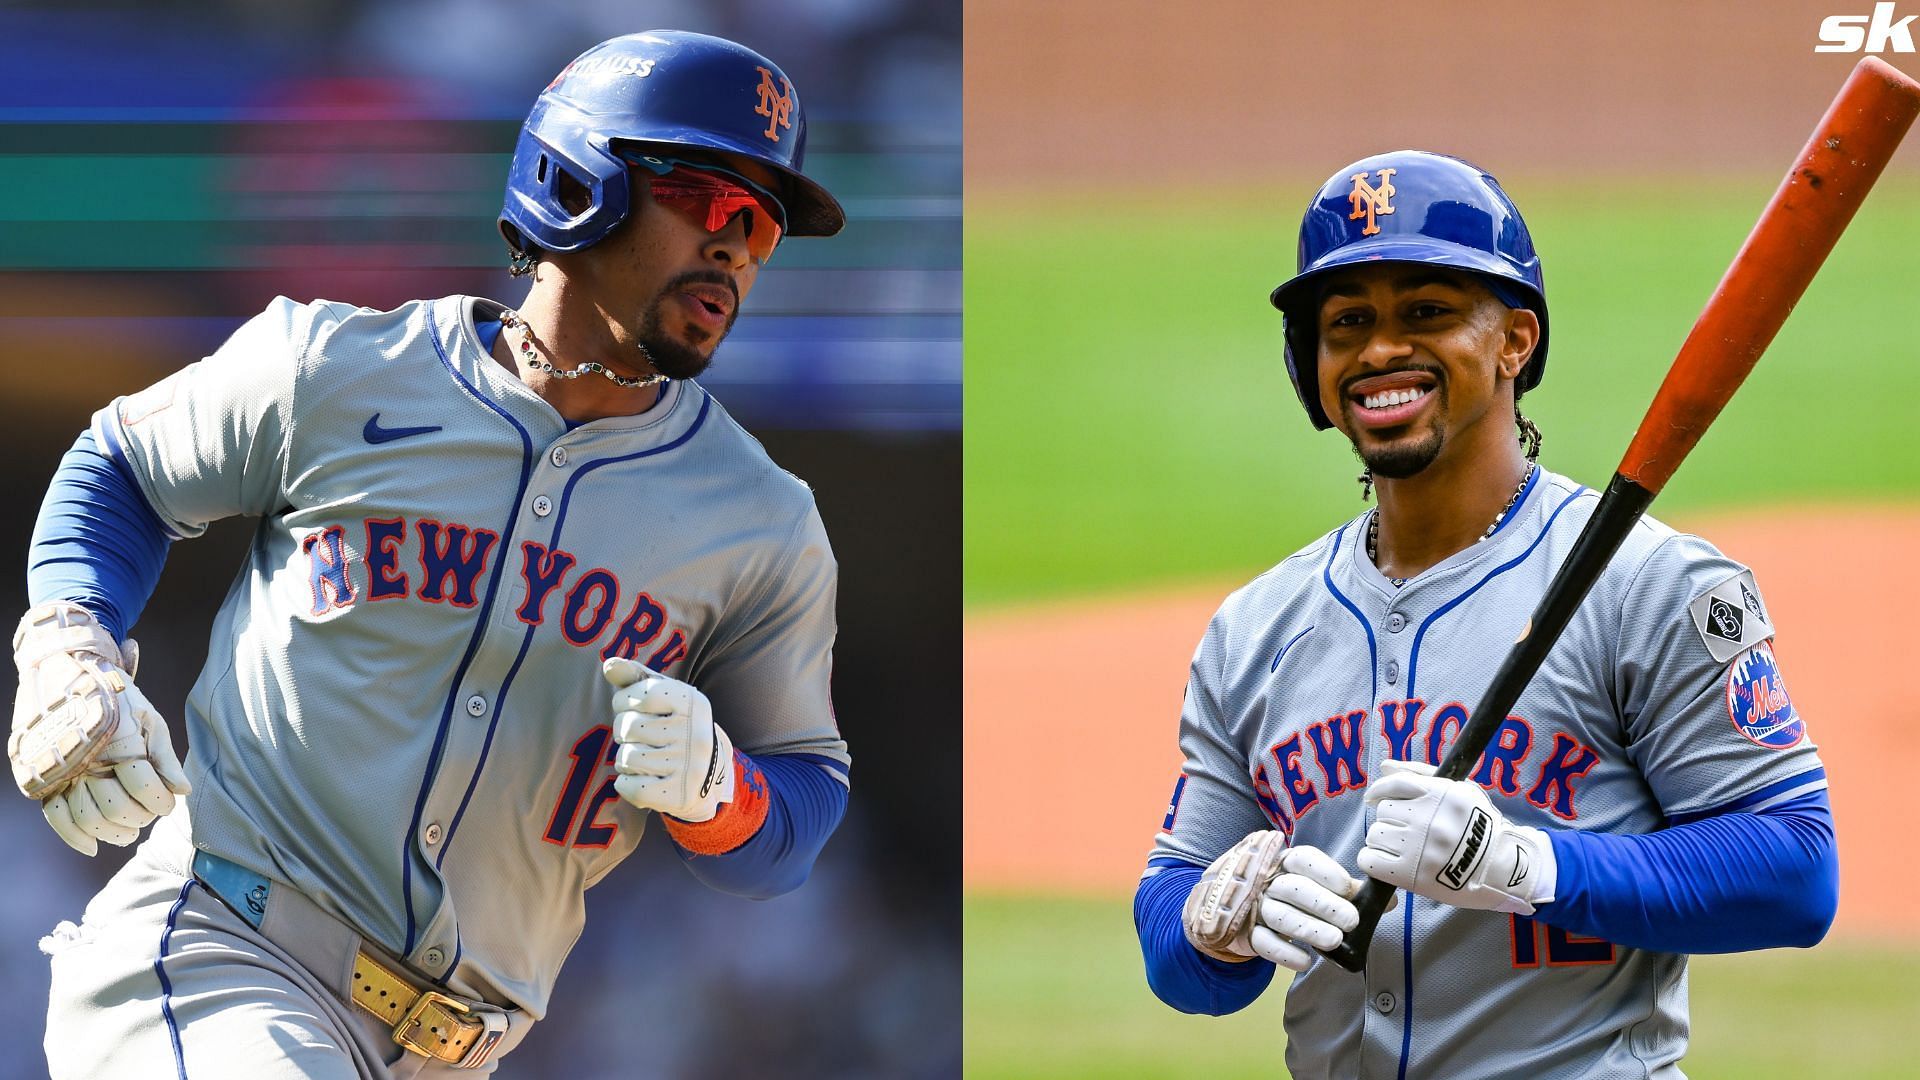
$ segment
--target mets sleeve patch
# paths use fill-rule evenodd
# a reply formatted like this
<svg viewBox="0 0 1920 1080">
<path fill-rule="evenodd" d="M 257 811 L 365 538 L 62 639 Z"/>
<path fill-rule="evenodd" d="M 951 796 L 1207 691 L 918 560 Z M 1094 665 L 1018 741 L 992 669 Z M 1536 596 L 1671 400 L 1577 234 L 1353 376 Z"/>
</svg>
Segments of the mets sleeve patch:
<svg viewBox="0 0 1920 1080">
<path fill-rule="evenodd" d="M 1805 727 L 1789 698 L 1773 650 L 1769 644 L 1760 642 L 1729 668 L 1727 701 L 1730 717 L 1737 730 L 1747 739 L 1768 749 L 1783 750 L 1797 745 L 1804 737 Z"/>
<path fill-rule="evenodd" d="M 1773 636 L 1775 630 L 1761 602 L 1751 571 L 1743 571 L 1693 600 L 1688 609 L 1707 649 L 1716 662 L 1725 663 L 1748 648 Z"/>
</svg>

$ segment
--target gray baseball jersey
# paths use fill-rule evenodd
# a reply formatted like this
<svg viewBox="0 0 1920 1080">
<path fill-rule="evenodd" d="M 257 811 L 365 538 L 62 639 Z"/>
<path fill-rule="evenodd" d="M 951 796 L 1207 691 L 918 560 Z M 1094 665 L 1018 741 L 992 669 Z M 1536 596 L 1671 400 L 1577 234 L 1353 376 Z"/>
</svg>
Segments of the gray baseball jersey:
<svg viewBox="0 0 1920 1080">
<path fill-rule="evenodd" d="M 1250 832 L 1274 827 L 1353 866 L 1368 821 L 1361 792 L 1384 758 L 1438 762 L 1530 616 L 1598 501 L 1597 492 L 1537 468 L 1516 508 L 1494 534 L 1395 588 L 1365 554 L 1365 514 L 1316 542 L 1232 595 L 1215 616 L 1194 657 L 1181 724 L 1185 774 L 1154 852 L 1205 865 Z M 1706 811 L 1759 808 L 1825 787 L 1825 772 L 1780 679 L 1771 620 L 1750 573 L 1702 540 L 1645 518 L 1626 540 L 1502 726 L 1474 774 L 1510 821 L 1546 828 L 1641 834 Z M 1685 958 L 1580 937 L 1521 916 L 1456 908 L 1401 892 L 1399 907 L 1382 918 L 1363 976 L 1322 961 L 1293 980 L 1286 1001 L 1287 1063 L 1295 1078 L 1676 1077 L 1687 1034 Z"/>
<path fill-rule="evenodd" d="M 499 304 L 458 295 L 383 312 L 279 298 L 210 357 L 96 414 L 98 444 L 125 464 L 169 530 L 185 538 L 232 514 L 261 516 L 250 551 L 217 616 L 204 669 L 187 702 L 190 829 L 196 847 L 291 887 L 454 992 L 542 1014 L 560 965 L 584 926 L 583 892 L 635 849 L 647 816 L 614 793 L 606 656 L 627 656 L 699 687 L 712 701 L 714 718 L 746 753 L 805 752 L 848 762 L 829 702 L 836 568 L 809 488 L 783 472 L 697 383 L 672 382 L 648 412 L 569 425 L 479 344 L 474 310 L 497 319 Z"/>
</svg>

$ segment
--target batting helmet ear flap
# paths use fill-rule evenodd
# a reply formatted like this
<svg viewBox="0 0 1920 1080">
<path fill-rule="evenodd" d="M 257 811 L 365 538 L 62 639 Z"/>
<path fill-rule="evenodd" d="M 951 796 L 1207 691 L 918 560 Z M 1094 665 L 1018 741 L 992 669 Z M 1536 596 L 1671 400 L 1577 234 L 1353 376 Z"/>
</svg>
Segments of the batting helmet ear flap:
<svg viewBox="0 0 1920 1080">
<path fill-rule="evenodd" d="M 602 144 L 579 143 L 569 146 L 530 125 L 523 127 L 510 169 L 505 208 L 500 220 L 503 236 L 510 225 L 546 250 L 575 251 L 596 242 L 627 216 L 630 206 L 630 187 L 625 164 Z M 587 192 L 587 206 L 577 211 L 567 206 L 576 199 L 563 199 L 563 179 Z M 556 116 L 565 106 L 549 106 L 549 125 L 567 123 L 566 117 Z"/>
<path fill-rule="evenodd" d="M 1285 360 L 1289 378 L 1303 407 L 1316 430 L 1327 430 L 1334 426 L 1321 405 L 1317 377 L 1317 312 L 1307 310 L 1299 302 L 1282 309 L 1284 324 Z"/>
</svg>

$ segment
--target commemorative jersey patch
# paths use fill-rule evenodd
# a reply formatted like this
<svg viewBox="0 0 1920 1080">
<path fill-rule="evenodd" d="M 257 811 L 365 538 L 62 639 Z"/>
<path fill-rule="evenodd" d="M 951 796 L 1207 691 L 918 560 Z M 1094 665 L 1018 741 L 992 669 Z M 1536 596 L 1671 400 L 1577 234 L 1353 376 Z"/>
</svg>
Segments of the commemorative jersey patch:
<svg viewBox="0 0 1920 1080">
<path fill-rule="evenodd" d="M 1750 571 L 1743 571 L 1693 600 L 1689 607 L 1689 612 L 1704 643 L 1715 662 L 1725 663 L 1748 648 L 1773 636 L 1775 630 L 1760 601 L 1757 588 Z"/>
<path fill-rule="evenodd" d="M 1770 749 L 1784 750 L 1796 745 L 1804 738 L 1805 726 L 1789 699 L 1772 647 L 1764 642 L 1756 645 L 1729 668 L 1727 695 L 1728 710 L 1734 726 L 1746 739 Z"/>
</svg>

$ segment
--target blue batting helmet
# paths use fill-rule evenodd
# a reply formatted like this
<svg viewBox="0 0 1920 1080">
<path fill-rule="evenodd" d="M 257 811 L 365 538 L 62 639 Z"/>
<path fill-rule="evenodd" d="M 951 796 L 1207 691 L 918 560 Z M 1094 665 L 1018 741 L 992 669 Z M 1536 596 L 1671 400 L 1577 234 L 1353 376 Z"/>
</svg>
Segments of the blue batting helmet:
<svg viewBox="0 0 1920 1080">
<path fill-rule="evenodd" d="M 799 93 L 779 68 L 756 52 L 723 38 L 678 31 L 652 31 L 610 39 L 575 58 L 539 95 L 520 133 L 510 170 L 499 228 L 513 250 L 576 251 L 597 242 L 628 216 L 627 166 L 616 153 L 616 144 L 632 142 L 674 145 L 736 154 L 765 165 L 784 180 L 778 195 L 787 211 L 787 236 L 828 236 L 840 231 L 845 221 L 843 209 L 822 186 L 801 173 L 807 130 Z M 561 205 L 559 183 L 566 173 L 590 194 L 590 206 L 577 212 Z"/>
<path fill-rule="evenodd" d="M 1372 262 L 1429 264 L 1481 275 L 1504 302 L 1533 310 L 1540 319 L 1540 337 L 1531 359 L 1516 380 L 1516 395 L 1531 389 L 1541 380 L 1547 356 L 1548 316 L 1540 259 L 1520 213 L 1493 176 L 1458 158 L 1410 149 L 1365 158 L 1336 173 L 1316 193 L 1301 222 L 1296 275 L 1273 290 L 1270 301 L 1285 314 L 1286 362 L 1290 379 L 1317 430 L 1333 426 L 1321 406 L 1316 376 L 1319 280 L 1339 268 Z"/>
</svg>

